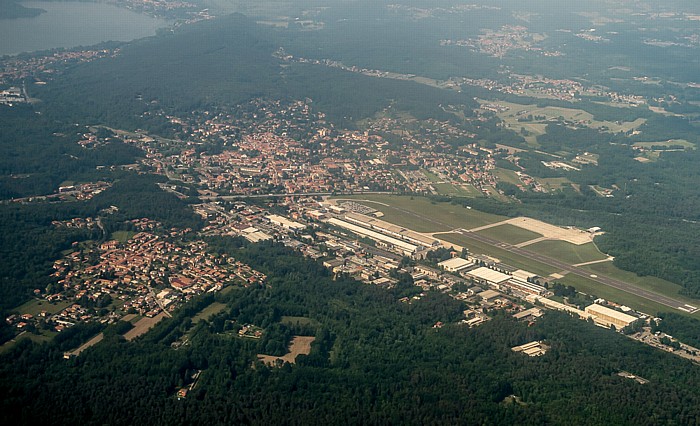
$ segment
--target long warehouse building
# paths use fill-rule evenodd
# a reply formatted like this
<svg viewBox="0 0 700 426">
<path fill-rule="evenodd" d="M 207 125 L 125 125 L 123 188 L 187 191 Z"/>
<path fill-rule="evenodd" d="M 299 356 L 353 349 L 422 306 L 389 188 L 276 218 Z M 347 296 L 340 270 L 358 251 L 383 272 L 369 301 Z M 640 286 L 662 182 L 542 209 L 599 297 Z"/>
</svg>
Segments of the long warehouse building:
<svg viewBox="0 0 700 426">
<path fill-rule="evenodd" d="M 331 224 L 348 230 L 356 234 L 370 238 L 381 244 L 399 251 L 401 254 L 414 257 L 425 251 L 425 247 L 415 245 L 380 233 L 336 218 L 330 218 L 327 222 Z"/>
<path fill-rule="evenodd" d="M 602 325 L 609 327 L 613 325 L 618 329 L 628 326 L 639 320 L 639 318 L 620 312 L 598 304 L 593 304 L 585 307 L 585 312 L 594 316 L 594 321 Z"/>
<path fill-rule="evenodd" d="M 438 247 L 441 245 L 440 241 L 432 237 L 424 235 L 406 228 L 362 214 L 349 212 L 345 214 L 344 219 L 348 221 L 377 231 L 389 235 L 408 241 L 419 246 L 434 247 Z"/>
</svg>

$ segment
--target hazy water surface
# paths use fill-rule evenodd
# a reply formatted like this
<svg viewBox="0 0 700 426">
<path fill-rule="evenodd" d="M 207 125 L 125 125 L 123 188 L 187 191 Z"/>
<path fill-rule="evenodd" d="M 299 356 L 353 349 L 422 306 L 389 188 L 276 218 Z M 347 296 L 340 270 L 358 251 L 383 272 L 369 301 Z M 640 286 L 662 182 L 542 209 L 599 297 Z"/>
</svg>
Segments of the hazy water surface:
<svg viewBox="0 0 700 426">
<path fill-rule="evenodd" d="M 43 9 L 47 12 L 33 18 L 7 19 L 0 20 L 0 56 L 10 54 L 61 47 L 86 46 L 110 40 L 127 41 L 156 34 L 156 29 L 169 26 L 168 20 L 155 18 L 103 3 L 77 2 L 21 2 L 26 7 Z"/>
</svg>

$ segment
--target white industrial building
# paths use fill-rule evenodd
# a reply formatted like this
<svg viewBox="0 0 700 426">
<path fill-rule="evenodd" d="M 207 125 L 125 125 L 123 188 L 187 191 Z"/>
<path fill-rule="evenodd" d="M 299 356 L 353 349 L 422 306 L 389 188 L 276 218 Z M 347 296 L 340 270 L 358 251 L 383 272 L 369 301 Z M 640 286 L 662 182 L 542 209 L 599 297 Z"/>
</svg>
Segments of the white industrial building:
<svg viewBox="0 0 700 426">
<path fill-rule="evenodd" d="M 613 325 L 618 329 L 628 326 L 639 320 L 639 318 L 632 316 L 598 304 L 593 304 L 585 307 L 585 312 L 594 316 L 594 321 L 599 324 L 609 327 Z"/>
<path fill-rule="evenodd" d="M 538 275 L 534 273 L 520 269 L 518 269 L 512 273 L 513 277 L 520 279 L 525 281 L 532 280 L 538 277 Z"/>
<path fill-rule="evenodd" d="M 348 222 L 336 218 L 332 218 L 327 221 L 328 223 L 345 229 L 362 236 L 370 238 L 379 244 L 393 250 L 397 251 L 403 255 L 415 257 L 420 256 L 421 253 L 425 251 L 425 248 L 400 240 Z"/>
<path fill-rule="evenodd" d="M 548 349 L 539 341 L 534 341 L 529 343 L 511 348 L 515 352 L 521 352 L 531 357 L 544 355 Z"/>
<path fill-rule="evenodd" d="M 467 260 L 459 257 L 455 257 L 438 263 L 439 267 L 449 272 L 458 272 L 466 269 L 476 264 L 473 260 Z"/>
<path fill-rule="evenodd" d="M 503 285 L 511 288 L 522 293 L 528 294 L 539 295 L 544 295 L 547 293 L 547 289 L 542 286 L 532 283 L 526 281 L 518 278 L 513 277 L 503 284 Z"/>
<path fill-rule="evenodd" d="M 539 303 L 548 308 L 571 313 L 576 315 L 582 319 L 587 319 L 593 317 L 594 315 L 571 306 L 566 305 L 562 303 L 549 299 L 535 295 L 526 296 L 526 300 L 531 303 L 539 302 Z"/>
<path fill-rule="evenodd" d="M 467 276 L 471 277 L 480 282 L 495 286 L 499 289 L 501 284 L 511 279 L 511 276 L 485 267 L 481 267 L 465 273 Z"/>
<path fill-rule="evenodd" d="M 432 237 L 424 235 L 414 231 L 378 219 L 373 217 L 357 213 L 348 212 L 344 215 L 344 219 L 349 222 L 363 226 L 384 234 L 392 236 L 412 243 L 420 246 L 433 247 L 437 247 L 441 245 L 440 241 Z"/>
<path fill-rule="evenodd" d="M 288 219 L 282 216 L 276 215 L 270 215 L 265 218 L 275 225 L 283 227 L 283 228 L 295 231 L 300 231 L 306 228 L 306 225 Z"/>
</svg>

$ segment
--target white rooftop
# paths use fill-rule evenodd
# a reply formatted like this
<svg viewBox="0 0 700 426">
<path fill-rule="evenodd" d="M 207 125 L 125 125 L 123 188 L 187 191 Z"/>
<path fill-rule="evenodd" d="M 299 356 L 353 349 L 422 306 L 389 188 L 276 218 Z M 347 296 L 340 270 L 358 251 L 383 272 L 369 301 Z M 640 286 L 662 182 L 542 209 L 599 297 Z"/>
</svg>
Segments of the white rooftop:
<svg viewBox="0 0 700 426">
<path fill-rule="evenodd" d="M 467 267 L 472 265 L 474 263 L 459 257 L 455 257 L 441 262 L 437 265 L 446 269 L 456 271 Z"/>
<path fill-rule="evenodd" d="M 585 312 L 595 314 L 608 316 L 617 319 L 626 323 L 630 323 L 635 322 L 638 318 L 609 308 L 598 304 L 593 304 L 585 307 Z"/>
<path fill-rule="evenodd" d="M 489 282 L 497 284 L 506 281 L 511 278 L 511 276 L 485 267 L 481 267 L 474 270 L 467 272 L 467 274 L 475 278 Z"/>
</svg>

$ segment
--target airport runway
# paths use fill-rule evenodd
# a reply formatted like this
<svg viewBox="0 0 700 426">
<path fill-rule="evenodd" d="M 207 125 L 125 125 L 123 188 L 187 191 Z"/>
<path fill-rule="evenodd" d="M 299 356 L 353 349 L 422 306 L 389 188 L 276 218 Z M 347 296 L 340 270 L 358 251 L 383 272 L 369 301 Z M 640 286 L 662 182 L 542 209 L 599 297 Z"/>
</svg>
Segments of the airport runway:
<svg viewBox="0 0 700 426">
<path fill-rule="evenodd" d="M 685 303 L 676 299 L 643 289 L 632 284 L 603 275 L 598 274 L 594 274 L 590 271 L 577 267 L 547 256 L 529 251 L 523 248 L 519 248 L 511 244 L 506 243 L 463 229 L 458 229 L 453 231 L 466 237 L 519 255 L 531 260 L 556 268 L 561 272 L 571 273 L 588 279 L 646 299 L 663 305 L 689 313 L 696 313 L 700 308 Z M 449 227 L 449 225 L 422 215 L 403 209 L 392 206 L 388 206 L 403 213 L 422 219 L 427 222 Z"/>
<path fill-rule="evenodd" d="M 551 257 L 529 251 L 523 248 L 519 248 L 511 244 L 501 242 L 477 233 L 462 229 L 454 231 L 466 237 L 510 252 L 540 263 L 556 268 L 560 271 L 576 275 L 629 293 L 664 305 L 670 307 L 691 313 L 696 312 L 698 308 L 667 296 L 662 295 L 649 291 L 628 283 L 604 275 L 594 274 L 590 271 L 582 268 L 576 267 Z"/>
</svg>

